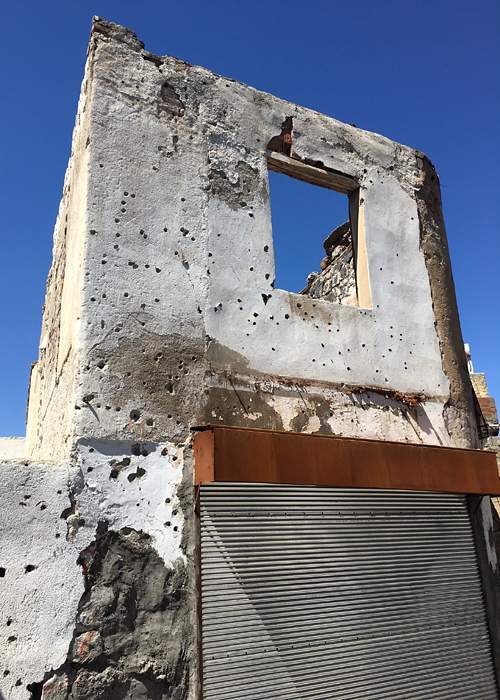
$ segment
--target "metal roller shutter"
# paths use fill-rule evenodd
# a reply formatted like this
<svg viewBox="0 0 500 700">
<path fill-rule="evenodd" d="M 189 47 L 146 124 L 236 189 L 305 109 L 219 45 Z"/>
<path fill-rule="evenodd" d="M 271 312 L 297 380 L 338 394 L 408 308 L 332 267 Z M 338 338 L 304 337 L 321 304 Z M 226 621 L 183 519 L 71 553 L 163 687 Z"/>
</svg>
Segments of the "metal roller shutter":
<svg viewBox="0 0 500 700">
<path fill-rule="evenodd" d="M 203 700 L 280 700 L 354 700 L 370 698 L 408 700 L 420 698 L 480 700 L 498 698 L 473 538 L 464 496 L 417 492 L 235 484 L 212 484 L 200 488 L 202 583 Z"/>
</svg>

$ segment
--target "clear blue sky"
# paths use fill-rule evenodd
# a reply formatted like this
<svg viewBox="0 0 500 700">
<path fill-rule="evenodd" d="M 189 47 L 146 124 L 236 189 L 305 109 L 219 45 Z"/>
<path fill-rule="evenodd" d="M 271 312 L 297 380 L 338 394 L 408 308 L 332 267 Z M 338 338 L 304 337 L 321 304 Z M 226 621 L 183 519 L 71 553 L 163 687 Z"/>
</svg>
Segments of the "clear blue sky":
<svg viewBox="0 0 500 700">
<path fill-rule="evenodd" d="M 65 171 L 92 15 L 96 14 L 133 28 L 153 53 L 173 55 L 412 146 L 427 153 L 440 172 L 450 248 L 465 340 L 471 342 L 476 369 L 487 373 L 491 391 L 500 399 L 498 296 L 500 203 L 498 168 L 500 133 L 500 3 L 496 0 L 334 0 L 230 2 L 226 0 L 175 2 L 124 0 L 27 2 L 2 4 L 0 58 L 2 95 L 1 128 L 1 234 L 0 315 L 3 331 L 1 358 L 0 435 L 23 434 L 29 364 L 36 359 L 46 275 L 50 264 L 53 229 Z M 319 260 L 325 225 L 325 201 L 282 222 L 292 235 L 302 235 L 306 222 L 318 232 L 317 254 L 311 259 Z M 318 266 L 307 262 L 305 270 L 285 261 L 283 273 L 296 279 Z"/>
</svg>

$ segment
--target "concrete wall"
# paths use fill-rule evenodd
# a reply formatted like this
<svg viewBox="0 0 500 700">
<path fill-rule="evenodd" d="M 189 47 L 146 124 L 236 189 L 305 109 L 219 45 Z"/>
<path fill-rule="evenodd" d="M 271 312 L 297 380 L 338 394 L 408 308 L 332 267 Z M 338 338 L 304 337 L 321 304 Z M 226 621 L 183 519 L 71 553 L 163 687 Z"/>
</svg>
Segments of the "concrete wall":
<svg viewBox="0 0 500 700">
<path fill-rule="evenodd" d="M 428 160 L 414 150 L 169 57 L 151 56 L 131 31 L 98 20 L 94 23 L 72 154 L 55 235 L 54 260 L 48 284 L 39 361 L 32 374 L 27 439 L 30 462 L 7 462 L 1 467 L 6 541 L 2 542 L 0 620 L 5 638 L 4 676 L 1 687 L 6 697 L 85 698 L 194 698 L 197 692 L 196 547 L 190 431 L 193 426 L 212 423 L 457 446 L 475 446 L 477 437 L 440 206 L 438 180 Z M 326 173 L 341 172 L 359 184 L 356 241 L 359 306 L 343 305 L 275 289 L 266 146 L 279 132 L 286 117 L 293 117 L 292 165 L 301 162 Z"/>
<path fill-rule="evenodd" d="M 74 435 L 74 396 L 76 383 L 81 364 L 79 330 L 81 300 L 83 285 L 83 270 L 87 232 L 86 213 L 87 206 L 88 160 L 89 87 L 92 65 L 88 61 L 85 71 L 72 140 L 71 154 L 64 180 L 63 192 L 54 230 L 53 258 L 47 281 L 38 360 L 31 369 L 26 433 L 27 437 L 26 452 L 31 458 L 52 461 L 66 458 L 70 452 Z"/>
<path fill-rule="evenodd" d="M 67 435 L 138 439 L 162 439 L 165 435 L 185 437 L 190 425 L 211 422 L 377 437 L 428 442 L 466 446 L 474 436 L 448 426 L 445 413 L 452 393 L 435 324 L 433 289 L 422 244 L 423 226 L 419 197 L 422 178 L 421 159 L 414 150 L 168 57 L 151 58 L 131 33 L 97 22 L 91 43 L 88 73 L 85 140 L 77 139 L 72 161 L 81 164 L 82 182 L 78 195 L 79 223 L 85 222 L 85 236 L 68 228 L 71 272 L 50 275 L 39 366 L 47 386 L 31 391 L 29 445 L 33 455 L 40 453 L 35 424 Z M 360 188 L 359 226 L 365 246 L 371 303 L 362 309 L 313 299 L 274 288 L 274 265 L 266 153 L 266 145 L 288 115 L 294 116 L 293 157 L 354 177 Z M 60 403 L 71 424 L 61 432 L 61 423 L 35 407 L 60 388 L 60 373 L 70 353 L 76 358 L 71 376 L 77 383 L 74 404 L 68 400 L 68 387 Z M 54 280 L 67 280 L 69 301 L 59 311 L 61 293 L 53 299 Z M 66 437 L 63 450 L 56 450 L 58 439 L 47 458 L 68 457 L 72 441 Z M 64 264 L 57 228 L 54 270 Z M 45 330 L 51 318 L 54 332 Z M 393 411 L 389 421 L 381 414 Z"/>
<path fill-rule="evenodd" d="M 0 495 L 2 502 L 0 529 L 2 536 L 0 560 L 0 619 L 2 658 L 0 673 L 0 693 L 6 698 L 66 698 L 70 689 L 72 698 L 95 700 L 102 698 L 187 698 L 196 678 L 196 600 L 193 580 L 188 575 L 188 562 L 194 560 L 189 534 L 192 523 L 185 523 L 183 513 L 193 493 L 185 485 L 192 482 L 190 452 L 172 443 L 146 443 L 82 441 L 71 463 L 49 464 L 0 463 Z"/>
</svg>

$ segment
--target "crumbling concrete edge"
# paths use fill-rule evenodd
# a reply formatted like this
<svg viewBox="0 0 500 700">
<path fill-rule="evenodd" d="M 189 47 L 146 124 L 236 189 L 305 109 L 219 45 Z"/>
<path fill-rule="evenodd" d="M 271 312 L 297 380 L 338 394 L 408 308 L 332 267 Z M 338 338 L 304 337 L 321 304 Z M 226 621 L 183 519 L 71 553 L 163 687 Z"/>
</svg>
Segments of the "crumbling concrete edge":
<svg viewBox="0 0 500 700">
<path fill-rule="evenodd" d="M 444 418 L 450 435 L 456 447 L 476 448 L 480 447 L 475 415 L 473 391 L 468 372 L 460 323 L 442 208 L 439 179 L 432 163 L 424 154 L 417 152 L 416 156 L 419 173 L 419 179 L 416 196 L 420 226 L 420 248 L 423 253 L 428 273 L 435 318 L 436 330 L 442 358 L 443 370 L 449 380 L 450 392 L 444 411 Z"/>
</svg>

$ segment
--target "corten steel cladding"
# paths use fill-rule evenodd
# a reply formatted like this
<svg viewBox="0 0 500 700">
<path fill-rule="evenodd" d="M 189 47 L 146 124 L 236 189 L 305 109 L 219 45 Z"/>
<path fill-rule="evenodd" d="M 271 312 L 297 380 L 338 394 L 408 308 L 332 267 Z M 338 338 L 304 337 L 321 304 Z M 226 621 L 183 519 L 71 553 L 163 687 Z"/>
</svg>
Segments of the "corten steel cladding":
<svg viewBox="0 0 500 700">
<path fill-rule="evenodd" d="M 195 453 L 196 484 L 226 481 L 253 483 L 306 484 L 322 486 L 385 488 L 475 494 L 500 495 L 500 487 L 495 454 L 484 451 L 381 441 L 222 427 L 215 427 L 196 433 L 194 445 Z"/>
</svg>

